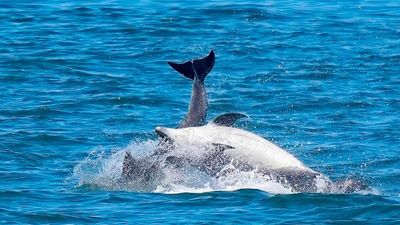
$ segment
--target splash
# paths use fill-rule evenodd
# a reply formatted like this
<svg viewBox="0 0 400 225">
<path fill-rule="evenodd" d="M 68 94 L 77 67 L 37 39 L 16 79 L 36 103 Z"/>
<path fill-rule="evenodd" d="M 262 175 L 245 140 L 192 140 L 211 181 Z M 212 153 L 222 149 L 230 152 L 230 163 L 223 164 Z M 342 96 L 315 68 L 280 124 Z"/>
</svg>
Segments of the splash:
<svg viewBox="0 0 400 225">
<path fill-rule="evenodd" d="M 135 158 L 142 158 L 151 153 L 156 148 L 157 142 L 155 141 L 146 141 L 144 142 L 132 142 L 125 148 L 117 150 L 110 154 L 106 154 L 105 149 L 100 148 L 93 151 L 83 160 L 74 167 L 72 176 L 68 180 L 76 182 L 76 187 L 81 187 L 98 188 L 108 190 L 129 190 L 129 187 L 125 186 L 121 186 L 119 181 L 122 172 L 122 168 L 125 152 L 129 151 Z"/>
<path fill-rule="evenodd" d="M 135 179 L 128 182 L 122 182 L 121 177 L 124 157 L 126 152 L 129 152 L 135 159 L 144 160 L 150 164 L 157 160 L 149 156 L 157 149 L 158 142 L 151 140 L 140 142 L 133 142 L 124 148 L 117 150 L 107 155 L 103 149 L 98 149 L 90 153 L 87 157 L 74 167 L 71 179 L 76 182 L 76 187 L 81 188 L 98 189 L 114 191 L 148 192 L 174 194 L 179 193 L 199 193 L 217 191 L 232 191 L 240 189 L 258 189 L 273 194 L 289 194 L 298 193 L 283 183 L 276 181 L 269 176 L 260 173 L 256 170 L 243 171 L 237 168 L 232 163 L 227 165 L 223 170 L 230 171 L 222 176 L 211 176 L 198 168 L 188 163 L 182 162 L 180 167 L 159 165 L 155 178 L 150 180 L 142 179 Z M 330 188 L 325 177 L 321 176 L 316 178 L 317 193 L 349 193 L 345 190 L 354 180 L 344 180 L 341 185 L 334 188 Z M 194 158 L 202 157 L 198 154 L 190 154 L 199 151 L 193 147 L 174 151 L 175 155 Z M 377 190 L 364 190 L 356 192 L 362 194 L 374 194 Z"/>
</svg>

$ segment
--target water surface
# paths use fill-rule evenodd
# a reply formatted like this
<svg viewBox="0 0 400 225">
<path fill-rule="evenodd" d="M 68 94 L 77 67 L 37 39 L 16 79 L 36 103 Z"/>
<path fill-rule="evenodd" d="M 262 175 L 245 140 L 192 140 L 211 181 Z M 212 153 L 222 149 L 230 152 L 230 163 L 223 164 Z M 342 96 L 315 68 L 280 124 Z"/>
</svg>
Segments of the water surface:
<svg viewBox="0 0 400 225">
<path fill-rule="evenodd" d="M 399 117 L 400 107 L 400 3 L 394 0 L 384 1 L 292 1 L 193 1 L 189 4 L 176 1 L 7 1 L 0 2 L 0 223 L 134 223 L 292 223 L 337 223 L 354 222 L 377 224 L 398 222 L 400 218 L 400 121 Z M 118 167 L 123 151 L 147 151 L 153 147 L 156 136 L 153 130 L 158 125 L 175 127 L 186 113 L 192 83 L 169 68 L 165 61 L 182 61 L 206 55 L 212 48 L 216 52 L 216 65 L 206 81 L 210 104 L 208 119 L 229 111 L 245 112 L 252 118 L 240 125 L 246 129 L 261 135 L 286 149 L 312 168 L 334 179 L 355 176 L 367 180 L 374 191 L 362 194 L 285 193 L 269 184 L 242 175 L 217 185 L 203 184 L 197 180 L 182 186 L 160 186 L 151 191 L 119 190 L 109 185 L 117 175 L 112 168 Z"/>
</svg>

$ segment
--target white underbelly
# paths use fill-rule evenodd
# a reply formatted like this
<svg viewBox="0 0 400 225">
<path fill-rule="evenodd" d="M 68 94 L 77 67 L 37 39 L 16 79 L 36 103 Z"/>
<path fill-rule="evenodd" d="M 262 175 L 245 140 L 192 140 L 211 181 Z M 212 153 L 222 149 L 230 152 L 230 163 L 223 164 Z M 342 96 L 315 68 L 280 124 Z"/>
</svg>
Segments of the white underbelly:
<svg viewBox="0 0 400 225">
<path fill-rule="evenodd" d="M 231 149 L 226 149 L 224 152 L 234 159 L 252 164 L 256 166 L 262 167 L 268 169 L 274 169 L 290 167 L 297 167 L 295 168 L 310 170 L 306 166 L 292 155 L 279 147 L 278 146 L 259 136 L 250 132 L 235 128 L 229 128 L 229 130 L 219 133 L 221 135 L 218 135 L 221 141 L 225 144 L 234 147 Z"/>
</svg>

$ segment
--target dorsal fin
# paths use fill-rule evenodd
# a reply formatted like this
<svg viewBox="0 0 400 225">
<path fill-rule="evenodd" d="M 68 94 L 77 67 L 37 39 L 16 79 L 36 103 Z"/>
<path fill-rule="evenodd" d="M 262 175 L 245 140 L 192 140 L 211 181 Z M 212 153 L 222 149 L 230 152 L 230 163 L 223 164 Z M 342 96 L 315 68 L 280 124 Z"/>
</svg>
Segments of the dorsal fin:
<svg viewBox="0 0 400 225">
<path fill-rule="evenodd" d="M 168 62 L 169 65 L 178 72 L 182 74 L 186 77 L 193 80 L 196 75 L 200 81 L 204 82 L 204 80 L 207 75 L 212 69 L 214 65 L 215 59 L 215 54 L 211 49 L 211 51 L 208 56 L 204 57 L 204 58 L 186 62 L 181 64 L 172 62 Z"/>
<path fill-rule="evenodd" d="M 129 152 L 126 152 L 124 157 L 122 171 L 122 177 L 123 179 L 127 179 L 132 176 L 132 172 L 134 172 L 136 166 L 137 168 L 137 160 L 135 160 Z"/>
<path fill-rule="evenodd" d="M 215 118 L 211 123 L 222 126 L 228 126 L 228 127 L 233 125 L 236 121 L 237 120 L 241 118 L 249 118 L 246 114 L 240 113 L 225 113 Z"/>
</svg>

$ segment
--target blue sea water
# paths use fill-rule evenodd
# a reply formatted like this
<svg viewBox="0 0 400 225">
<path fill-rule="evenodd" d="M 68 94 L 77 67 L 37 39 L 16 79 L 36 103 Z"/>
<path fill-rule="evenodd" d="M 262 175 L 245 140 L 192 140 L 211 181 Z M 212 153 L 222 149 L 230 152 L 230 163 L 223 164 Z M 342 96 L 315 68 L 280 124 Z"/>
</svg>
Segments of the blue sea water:
<svg viewBox="0 0 400 225">
<path fill-rule="evenodd" d="M 54 224 L 59 223 L 86 224 L 151 223 L 174 224 L 343 224 L 399 224 L 400 217 L 400 2 L 396 0 L 380 1 L 294 1 L 145 1 L 15 1 L 1 0 L 0 8 L 0 224 Z M 247 113 L 251 119 L 239 124 L 245 129 L 261 135 L 287 150 L 313 169 L 321 172 L 333 179 L 355 177 L 365 180 L 372 189 L 366 193 L 295 193 L 258 178 L 253 174 L 241 174 L 222 181 L 208 180 L 194 173 L 174 174 L 185 181 L 178 185 L 172 179 L 141 190 L 117 186 L 114 181 L 118 178 L 124 152 L 144 154 L 153 150 L 157 139 L 154 129 L 158 125 L 175 127 L 186 114 L 192 82 L 170 69 L 166 61 L 180 62 L 205 56 L 212 48 L 216 53 L 216 65 L 206 80 L 209 104 L 208 120 L 224 112 L 238 111 Z"/>
</svg>

